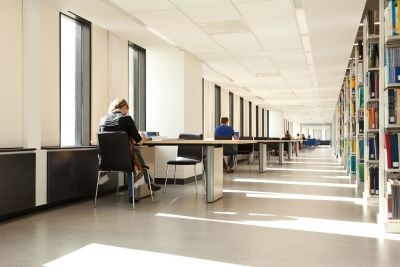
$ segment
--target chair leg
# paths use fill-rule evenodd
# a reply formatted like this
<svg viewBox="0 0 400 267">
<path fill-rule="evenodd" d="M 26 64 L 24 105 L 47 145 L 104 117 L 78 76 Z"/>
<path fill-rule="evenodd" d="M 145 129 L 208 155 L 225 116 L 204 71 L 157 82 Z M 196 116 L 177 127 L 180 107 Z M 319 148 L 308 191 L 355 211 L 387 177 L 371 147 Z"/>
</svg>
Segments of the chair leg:
<svg viewBox="0 0 400 267">
<path fill-rule="evenodd" d="M 147 177 L 149 184 L 148 183 L 149 188 L 152 201 L 152 203 L 154 202 L 152 189 L 151 186 L 151 181 L 150 176 L 147 169 L 143 170 L 146 172 Z"/>
<path fill-rule="evenodd" d="M 205 188 L 206 188 L 206 184 L 207 186 L 206 182 L 207 178 L 206 177 L 206 173 L 205 169 L 204 164 L 202 164 L 203 168 L 203 176 Z"/>
<path fill-rule="evenodd" d="M 174 173 L 174 188 L 175 190 L 176 182 L 176 166 L 175 164 Z"/>
<path fill-rule="evenodd" d="M 196 165 L 194 165 L 195 182 L 196 190 L 196 196 L 198 192 L 197 187 L 197 176 L 196 169 Z"/>
<path fill-rule="evenodd" d="M 135 208 L 135 193 L 134 178 L 134 174 L 133 171 L 131 176 L 132 184 L 132 207 L 134 211 Z"/>
<path fill-rule="evenodd" d="M 98 189 L 99 183 L 100 173 L 102 172 L 98 171 L 98 176 L 96 188 L 95 199 L 94 204 L 94 208 L 96 208 L 97 201 Z"/>
<path fill-rule="evenodd" d="M 165 180 L 165 184 L 163 192 L 165 193 L 165 189 L 167 184 L 168 174 L 169 165 L 167 163 L 166 175 Z"/>
</svg>

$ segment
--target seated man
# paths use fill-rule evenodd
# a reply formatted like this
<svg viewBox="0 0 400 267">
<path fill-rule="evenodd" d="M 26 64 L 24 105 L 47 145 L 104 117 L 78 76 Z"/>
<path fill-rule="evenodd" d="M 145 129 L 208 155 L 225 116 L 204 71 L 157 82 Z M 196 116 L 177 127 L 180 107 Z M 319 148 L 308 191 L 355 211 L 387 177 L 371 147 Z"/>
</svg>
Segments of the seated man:
<svg viewBox="0 0 400 267">
<path fill-rule="evenodd" d="M 228 125 L 229 120 L 228 117 L 221 117 L 220 121 L 221 125 L 216 128 L 215 131 L 214 136 L 217 137 L 231 137 L 232 139 L 236 139 L 236 136 L 234 130 L 231 126 Z M 234 170 L 232 169 L 234 165 L 234 155 L 230 155 L 229 157 L 228 164 L 226 164 L 225 160 L 223 161 L 224 167 L 228 173 L 234 172 Z"/>
<path fill-rule="evenodd" d="M 146 166 L 144 161 L 137 146 L 138 145 L 142 145 L 145 140 L 139 133 L 131 116 L 128 115 L 129 108 L 128 104 L 125 99 L 119 100 L 117 99 L 110 104 L 109 112 L 106 116 L 101 119 L 100 126 L 100 131 L 122 131 L 127 132 L 132 144 L 131 148 L 131 152 L 135 154 L 143 170 L 143 173 L 136 173 L 135 182 L 135 187 L 142 184 L 140 174 L 144 174 L 144 178 L 149 187 L 154 191 L 160 190 L 160 186 L 153 183 L 152 177 L 148 174 Z M 132 202 L 132 188 L 131 173 L 128 176 L 128 187 L 129 201 Z M 135 202 L 139 201 L 135 198 Z"/>
</svg>

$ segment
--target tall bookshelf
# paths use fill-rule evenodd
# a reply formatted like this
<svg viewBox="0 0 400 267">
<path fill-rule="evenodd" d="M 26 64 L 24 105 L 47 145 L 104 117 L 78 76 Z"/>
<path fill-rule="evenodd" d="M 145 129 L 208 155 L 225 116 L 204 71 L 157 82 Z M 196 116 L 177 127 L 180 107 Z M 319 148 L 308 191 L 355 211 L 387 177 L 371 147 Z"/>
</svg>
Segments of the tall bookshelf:
<svg viewBox="0 0 400 267">
<path fill-rule="evenodd" d="M 380 157 L 379 148 L 380 141 L 379 124 L 380 93 L 378 89 L 379 87 L 379 61 L 376 53 L 379 52 L 379 35 L 375 29 L 375 22 L 376 12 L 372 11 L 368 11 L 363 23 L 363 40 L 364 80 L 364 160 L 365 164 L 364 169 L 364 197 L 367 202 L 371 204 L 378 204 L 379 200 L 379 179 L 379 161 Z"/>
<path fill-rule="evenodd" d="M 355 57 L 354 61 L 355 63 L 354 67 L 355 77 L 355 91 L 356 123 L 356 157 L 357 161 L 356 172 L 356 176 L 357 188 L 362 186 L 364 182 L 364 119 L 364 86 L 363 49 L 363 45 L 362 40 L 359 40 L 355 49 Z"/>
<path fill-rule="evenodd" d="M 400 176 L 399 161 L 400 119 L 400 25 L 400 1 L 380 0 L 380 21 L 384 21 L 380 25 L 380 29 L 382 41 L 380 52 L 385 55 L 380 59 L 380 67 L 382 71 L 381 83 L 384 106 L 382 120 L 384 122 L 381 130 L 384 135 L 384 146 L 382 146 L 385 161 L 382 164 L 383 174 L 380 182 L 381 190 L 379 205 L 379 221 L 384 224 L 384 231 L 400 233 Z"/>
<path fill-rule="evenodd" d="M 349 86 L 348 84 L 349 94 L 349 163 L 351 179 L 353 182 L 356 178 L 357 166 L 357 126 L 356 105 L 357 101 L 356 86 L 356 78 L 357 72 L 355 59 L 350 60 Z"/>
</svg>

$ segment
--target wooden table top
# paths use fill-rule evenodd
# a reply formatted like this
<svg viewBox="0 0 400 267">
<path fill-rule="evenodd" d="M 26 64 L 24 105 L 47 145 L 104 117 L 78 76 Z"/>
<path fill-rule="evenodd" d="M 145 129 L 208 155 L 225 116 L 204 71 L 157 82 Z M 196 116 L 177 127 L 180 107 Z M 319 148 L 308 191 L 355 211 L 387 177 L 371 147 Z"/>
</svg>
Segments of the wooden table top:
<svg viewBox="0 0 400 267">
<path fill-rule="evenodd" d="M 144 145 L 155 146 L 166 146 L 171 145 L 169 146 L 184 145 L 218 145 L 231 144 L 235 145 L 244 144 L 269 143 L 293 143 L 301 141 L 302 140 L 212 140 L 214 139 L 206 140 L 195 140 L 173 139 L 167 139 L 165 140 L 152 140 L 146 141 L 145 140 Z"/>
</svg>

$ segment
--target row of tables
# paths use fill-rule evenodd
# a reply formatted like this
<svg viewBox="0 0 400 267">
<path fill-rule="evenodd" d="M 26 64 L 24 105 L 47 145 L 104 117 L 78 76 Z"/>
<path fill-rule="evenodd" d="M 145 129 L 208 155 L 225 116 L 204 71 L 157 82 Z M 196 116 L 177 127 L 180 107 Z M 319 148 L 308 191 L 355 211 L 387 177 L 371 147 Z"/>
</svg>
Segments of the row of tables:
<svg viewBox="0 0 400 267">
<path fill-rule="evenodd" d="M 293 151 L 293 145 L 295 145 L 295 154 L 298 155 L 299 147 L 299 143 L 303 140 L 206 140 L 185 140 L 173 139 L 169 140 L 155 141 L 146 141 L 143 145 L 154 146 L 169 146 L 192 145 L 200 145 L 205 147 L 207 159 L 206 166 L 206 199 L 209 204 L 223 197 L 223 145 L 233 144 L 231 145 L 250 144 L 259 145 L 259 172 L 261 173 L 265 172 L 266 154 L 268 144 L 277 143 L 279 144 L 279 164 L 282 165 L 284 153 L 284 144 L 288 143 L 288 159 L 291 159 Z"/>
</svg>

